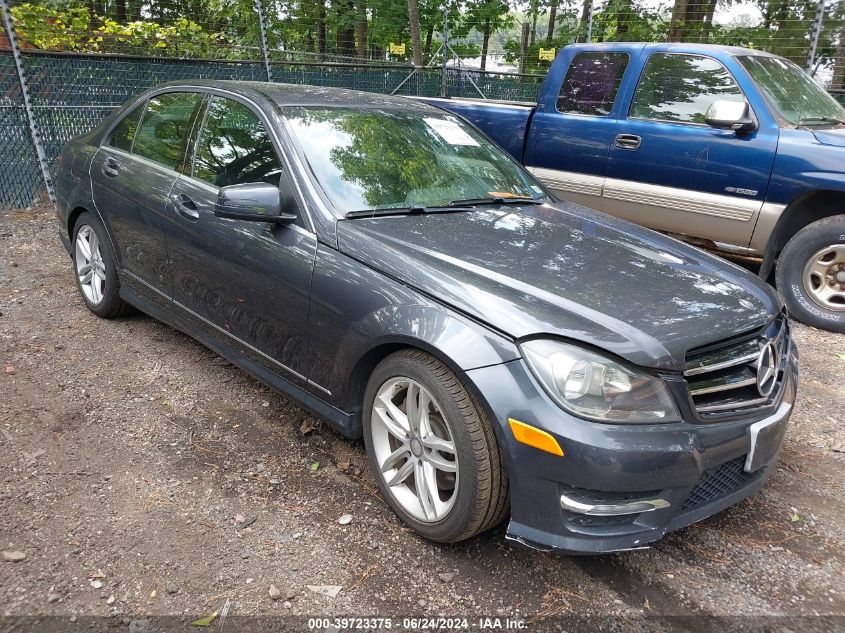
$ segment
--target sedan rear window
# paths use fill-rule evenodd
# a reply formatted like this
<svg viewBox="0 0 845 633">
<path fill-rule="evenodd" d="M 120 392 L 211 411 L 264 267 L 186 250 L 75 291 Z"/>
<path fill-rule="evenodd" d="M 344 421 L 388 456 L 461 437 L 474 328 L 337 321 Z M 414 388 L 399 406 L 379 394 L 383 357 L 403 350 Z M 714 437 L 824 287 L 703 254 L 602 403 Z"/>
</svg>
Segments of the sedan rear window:
<svg viewBox="0 0 845 633">
<path fill-rule="evenodd" d="M 175 169 L 183 163 L 187 141 L 195 112 L 201 102 L 202 96 L 195 93 L 167 93 L 150 99 L 135 140 L 133 153 L 161 164 L 171 169 Z"/>
<path fill-rule="evenodd" d="M 344 212 L 411 206 L 438 206 L 457 200 L 480 198 L 543 198 L 545 193 L 538 183 L 506 153 L 473 128 L 454 116 L 439 112 L 388 108 L 356 109 L 337 107 L 293 108 L 284 110 L 284 116 L 302 149 L 317 182 L 337 209 Z"/>
</svg>

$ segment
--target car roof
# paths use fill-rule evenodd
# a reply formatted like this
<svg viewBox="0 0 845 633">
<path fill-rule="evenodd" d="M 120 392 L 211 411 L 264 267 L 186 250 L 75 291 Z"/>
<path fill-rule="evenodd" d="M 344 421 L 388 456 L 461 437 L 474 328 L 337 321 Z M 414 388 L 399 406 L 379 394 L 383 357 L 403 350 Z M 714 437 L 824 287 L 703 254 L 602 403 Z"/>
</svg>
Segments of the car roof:
<svg viewBox="0 0 845 633">
<path fill-rule="evenodd" d="M 306 85 L 269 82 L 229 80 L 181 80 L 166 83 L 158 87 L 215 88 L 223 90 L 254 100 L 257 98 L 269 101 L 281 107 L 309 106 L 371 108 L 386 108 L 414 111 L 437 112 L 436 108 L 416 100 L 400 96 L 380 94 L 347 89 Z"/>
<path fill-rule="evenodd" d="M 626 48 L 630 50 L 642 49 L 653 51 L 664 51 L 698 53 L 714 55 L 721 54 L 733 56 L 744 56 L 751 55 L 755 56 L 776 57 L 780 56 L 765 51 L 736 46 L 713 44 L 668 42 L 664 43 L 652 43 L 600 42 L 602 43 L 578 44 L 574 46 L 595 49 L 607 48 L 612 49 Z"/>
</svg>

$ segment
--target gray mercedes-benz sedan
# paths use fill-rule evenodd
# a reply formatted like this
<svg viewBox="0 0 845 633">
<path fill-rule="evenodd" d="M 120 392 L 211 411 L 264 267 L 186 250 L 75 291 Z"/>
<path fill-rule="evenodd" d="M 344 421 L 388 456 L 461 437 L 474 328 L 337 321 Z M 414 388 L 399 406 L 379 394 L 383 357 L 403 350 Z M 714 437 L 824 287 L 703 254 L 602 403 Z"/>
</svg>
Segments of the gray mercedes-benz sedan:
<svg viewBox="0 0 845 633">
<path fill-rule="evenodd" d="M 535 547 L 594 553 L 636 548 L 731 505 L 759 490 L 775 467 L 796 392 L 797 358 L 781 302 L 770 286 L 730 263 L 643 228 L 557 199 L 495 144 L 460 118 L 414 100 L 342 90 L 266 83 L 198 81 L 166 84 L 137 96 L 90 133 L 68 143 L 61 157 L 57 185 L 60 229 L 83 301 L 98 317 L 118 317 L 132 306 L 183 331 L 323 418 L 351 439 L 363 436 L 372 469 L 385 500 L 402 520 L 429 540 L 456 543 L 510 519 L 507 537 Z"/>
</svg>

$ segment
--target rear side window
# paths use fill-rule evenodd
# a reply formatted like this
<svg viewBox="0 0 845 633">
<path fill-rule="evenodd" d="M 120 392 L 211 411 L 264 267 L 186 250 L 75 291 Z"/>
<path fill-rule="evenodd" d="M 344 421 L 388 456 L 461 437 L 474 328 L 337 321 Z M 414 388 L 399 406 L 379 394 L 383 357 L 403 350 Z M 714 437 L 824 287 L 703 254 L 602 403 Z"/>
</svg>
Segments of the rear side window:
<svg viewBox="0 0 845 633">
<path fill-rule="evenodd" d="M 127 152 L 131 151 L 133 141 L 138 125 L 141 116 L 144 110 L 144 103 L 142 103 L 129 114 L 124 117 L 113 130 L 110 138 L 109 145 Z"/>
<path fill-rule="evenodd" d="M 573 58 L 562 86 L 557 102 L 557 110 L 562 113 L 602 116 L 608 116 L 615 99 L 629 59 L 628 53 L 586 52 L 578 54 Z"/>
<path fill-rule="evenodd" d="M 278 184 L 281 171 L 279 160 L 266 129 L 255 113 L 239 102 L 225 98 L 215 97 L 210 104 L 197 150 L 194 175 L 199 179 L 219 187 L 245 183 L 262 182 Z"/>
<path fill-rule="evenodd" d="M 161 164 L 171 169 L 177 169 L 184 161 L 187 141 L 195 115 L 203 97 L 195 93 L 168 93 L 150 99 L 145 113 L 136 135 L 133 153 Z"/>
<path fill-rule="evenodd" d="M 636 118 L 695 123 L 704 123 L 706 110 L 717 100 L 743 101 L 744 97 L 730 72 L 719 62 L 712 58 L 696 55 L 672 53 L 657 53 L 650 57 L 640 79 L 631 107 L 630 116 Z"/>
</svg>

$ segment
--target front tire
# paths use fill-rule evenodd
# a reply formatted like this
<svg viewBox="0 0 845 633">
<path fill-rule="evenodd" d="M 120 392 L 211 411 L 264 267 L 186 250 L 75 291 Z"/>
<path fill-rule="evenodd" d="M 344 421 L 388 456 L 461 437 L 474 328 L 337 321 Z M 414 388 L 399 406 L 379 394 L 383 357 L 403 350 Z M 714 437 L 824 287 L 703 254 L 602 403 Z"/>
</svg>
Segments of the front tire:
<svg viewBox="0 0 845 633">
<path fill-rule="evenodd" d="M 474 536 L 493 527 L 502 521 L 509 511 L 508 480 L 494 432 L 482 408 L 447 367 L 430 355 L 418 350 L 404 350 L 387 357 L 373 371 L 365 393 L 363 422 L 365 442 L 370 466 L 387 503 L 402 520 L 425 538 L 442 543 L 454 543 Z"/>
<path fill-rule="evenodd" d="M 115 258 L 106 231 L 99 219 L 90 213 L 84 211 L 78 218 L 74 228 L 72 247 L 73 266 L 77 287 L 83 300 L 90 311 L 103 318 L 112 318 L 127 313 L 131 308 L 119 297 L 119 283 L 115 263 Z"/>
<path fill-rule="evenodd" d="M 845 334 L 845 214 L 817 221 L 805 227 L 791 238 L 779 256 L 776 272 L 777 287 L 783 295 L 792 315 L 802 322 L 815 327 Z"/>
</svg>

